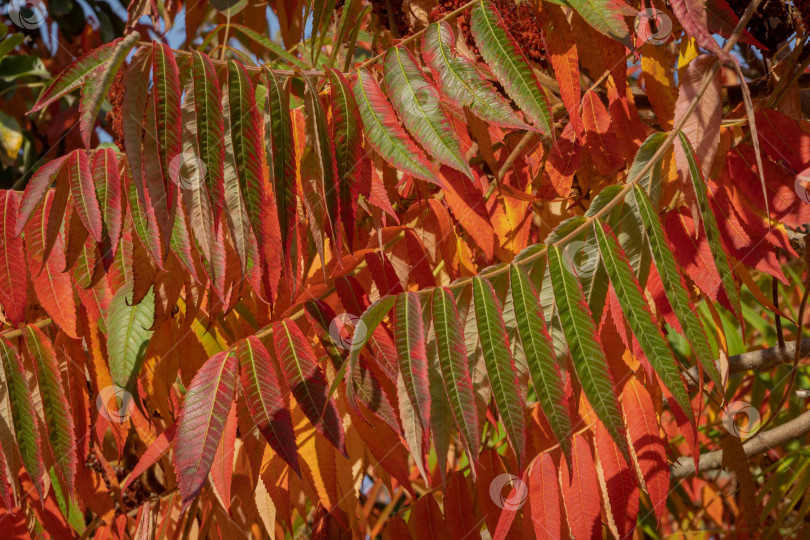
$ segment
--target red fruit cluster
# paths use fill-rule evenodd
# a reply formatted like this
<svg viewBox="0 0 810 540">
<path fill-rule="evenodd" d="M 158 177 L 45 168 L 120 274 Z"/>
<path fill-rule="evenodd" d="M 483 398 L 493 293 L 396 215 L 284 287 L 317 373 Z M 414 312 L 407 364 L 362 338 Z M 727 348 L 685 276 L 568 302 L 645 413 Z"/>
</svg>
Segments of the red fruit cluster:
<svg viewBox="0 0 810 540">
<path fill-rule="evenodd" d="M 518 5 L 514 0 L 493 0 L 492 3 L 503 17 L 507 27 L 520 46 L 527 57 L 542 67 L 546 68 L 546 52 L 544 38 L 532 7 L 525 2 Z M 438 20 L 448 13 L 453 11 L 466 4 L 468 0 L 439 0 L 431 13 L 431 21 Z M 477 55 L 479 54 L 470 30 L 470 13 L 468 9 L 457 16 L 457 23 L 466 39 L 467 46 Z"/>
</svg>

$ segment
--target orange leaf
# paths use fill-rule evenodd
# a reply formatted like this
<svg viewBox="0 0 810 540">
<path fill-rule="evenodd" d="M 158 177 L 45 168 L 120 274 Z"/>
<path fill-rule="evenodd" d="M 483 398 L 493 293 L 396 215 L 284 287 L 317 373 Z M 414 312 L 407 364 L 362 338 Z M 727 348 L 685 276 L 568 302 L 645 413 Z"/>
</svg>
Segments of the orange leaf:
<svg viewBox="0 0 810 540">
<path fill-rule="evenodd" d="M 578 434 L 573 437 L 572 454 L 572 463 L 573 475 L 569 477 L 568 467 L 560 465 L 560 470 L 563 500 L 568 524 L 573 536 L 578 539 L 595 538 L 601 538 L 600 497 L 597 476 L 594 461 L 589 444 L 583 435 Z"/>
<path fill-rule="evenodd" d="M 529 486 L 529 498 L 531 510 L 531 519 L 535 536 L 540 540 L 549 539 L 557 539 L 561 537 L 561 520 L 559 498 L 559 488 L 555 466 L 551 455 L 544 452 L 537 457 L 529 470 L 528 482 Z"/>
<path fill-rule="evenodd" d="M 643 481 L 643 486 L 649 495 L 654 510 L 659 522 L 666 511 L 666 500 L 668 495 L 670 470 L 667 463 L 665 443 L 661 436 L 653 402 L 645 387 L 635 378 L 631 378 L 626 384 L 621 396 L 621 403 L 625 418 L 633 456 Z"/>
<path fill-rule="evenodd" d="M 604 498 L 609 527 L 616 538 L 627 538 L 631 537 L 635 528 L 639 503 L 639 493 L 634 471 L 630 468 L 608 432 L 600 421 L 596 426 L 595 440 L 597 454 L 599 461 L 597 469 L 598 476 Z"/>
</svg>

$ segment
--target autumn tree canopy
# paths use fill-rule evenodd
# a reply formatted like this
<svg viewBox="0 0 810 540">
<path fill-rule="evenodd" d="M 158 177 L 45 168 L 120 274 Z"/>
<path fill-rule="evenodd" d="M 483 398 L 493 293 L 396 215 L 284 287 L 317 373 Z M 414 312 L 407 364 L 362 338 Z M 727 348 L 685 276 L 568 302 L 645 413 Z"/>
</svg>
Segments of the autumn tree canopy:
<svg viewBox="0 0 810 540">
<path fill-rule="evenodd" d="M 808 88 L 810 4 L 796 0 L 219 0 L 215 1 L 13 0 L 4 3 L 0 43 L 0 535 L 5 537 L 102 538 L 629 538 L 683 536 L 801 537 L 808 535 L 810 343 L 803 335 L 810 282 L 805 237 L 810 216 L 810 134 Z"/>
</svg>

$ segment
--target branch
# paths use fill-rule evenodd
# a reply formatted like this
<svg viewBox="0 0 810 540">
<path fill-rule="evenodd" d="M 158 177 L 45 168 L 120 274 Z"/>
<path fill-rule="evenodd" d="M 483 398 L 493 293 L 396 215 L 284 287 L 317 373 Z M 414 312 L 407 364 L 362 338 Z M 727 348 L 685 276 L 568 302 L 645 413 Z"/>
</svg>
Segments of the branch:
<svg viewBox="0 0 810 540">
<path fill-rule="evenodd" d="M 787 442 L 804 436 L 810 433 L 810 411 L 806 411 L 799 416 L 779 426 L 758 434 L 744 442 L 743 446 L 746 457 L 757 455 L 779 446 Z M 681 456 L 671 469 L 671 478 L 676 479 L 686 478 L 695 474 L 694 462 L 691 456 Z M 719 450 L 700 455 L 699 466 L 700 471 L 714 470 L 722 467 L 723 450 Z"/>
<path fill-rule="evenodd" d="M 792 363 L 795 355 L 796 341 L 791 341 L 781 346 L 777 345 L 769 348 L 743 353 L 729 357 L 729 374 L 733 374 L 751 370 L 758 371 L 766 371 L 777 365 Z M 698 386 L 698 366 L 693 366 L 684 372 L 688 390 L 695 390 Z M 800 356 L 810 355 L 810 337 L 802 340 Z"/>
</svg>

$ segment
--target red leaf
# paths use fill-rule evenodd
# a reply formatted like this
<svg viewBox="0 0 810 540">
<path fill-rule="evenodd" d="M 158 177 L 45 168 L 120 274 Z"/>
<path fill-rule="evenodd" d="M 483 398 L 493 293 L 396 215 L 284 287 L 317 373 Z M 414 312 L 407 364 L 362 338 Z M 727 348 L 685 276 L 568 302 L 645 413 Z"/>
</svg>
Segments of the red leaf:
<svg viewBox="0 0 810 540">
<path fill-rule="evenodd" d="M 265 347 L 257 337 L 251 335 L 237 344 L 236 351 L 241 367 L 240 372 L 243 391 L 252 418 L 260 432 L 274 450 L 300 475 L 292 421 L 277 376 L 273 360 Z"/>
<path fill-rule="evenodd" d="M 497 242 L 495 232 L 486 208 L 486 202 L 480 188 L 465 178 L 459 172 L 443 166 L 439 173 L 445 185 L 444 195 L 447 205 L 463 228 L 472 238 L 484 254 L 487 260 L 492 260 Z"/>
<path fill-rule="evenodd" d="M 428 494 L 417 499 L 416 503 L 413 507 L 408 522 L 408 526 L 413 538 L 429 538 L 433 540 L 449 540 L 447 529 L 443 519 L 441 511 L 433 495 Z"/>
<path fill-rule="evenodd" d="M 724 290 L 721 286 L 720 276 L 717 272 L 704 230 L 701 226 L 696 232 L 695 225 L 686 208 L 682 207 L 664 214 L 663 219 L 668 241 L 681 268 L 695 283 L 699 288 L 711 298 L 722 303 L 729 309 L 731 309 Z"/>
<path fill-rule="evenodd" d="M 810 204 L 806 204 L 797 194 L 796 189 L 797 182 L 794 173 L 771 159 L 763 159 L 764 176 L 766 180 L 766 191 L 768 198 L 768 207 L 772 219 L 783 221 L 785 225 L 794 228 L 799 228 L 805 223 L 810 221 Z M 738 145 L 729 151 L 727 155 L 727 166 L 731 180 L 742 192 L 755 208 L 765 209 L 765 201 L 763 197 L 762 186 L 757 171 L 757 167 L 753 148 L 747 145 Z"/>
<path fill-rule="evenodd" d="M 293 395 L 304 413 L 317 430 L 346 457 L 345 437 L 341 418 L 334 401 L 329 397 L 329 388 L 323 372 L 307 339 L 295 323 L 290 318 L 273 324 L 273 336 L 275 349 L 284 377 L 291 389 Z"/>
<path fill-rule="evenodd" d="M 572 455 L 572 462 L 573 476 L 569 477 L 569 467 L 560 465 L 560 470 L 563 500 L 566 511 L 567 521 L 573 536 L 578 539 L 595 538 L 601 538 L 600 497 L 596 470 L 589 444 L 583 435 L 578 434 L 573 436 Z"/>
<path fill-rule="evenodd" d="M 609 527 L 617 538 L 631 538 L 635 528 L 639 506 L 639 493 L 634 471 L 629 466 L 608 432 L 601 422 L 597 422 L 595 434 L 596 450 L 600 465 L 597 470 L 605 501 L 605 506 L 608 516 Z"/>
<path fill-rule="evenodd" d="M 236 404 L 232 402 L 225 426 L 223 435 L 219 442 L 215 455 L 210 474 L 211 478 L 211 482 L 225 510 L 230 512 L 231 490 L 231 483 L 234 466 L 234 453 L 237 427 L 236 408 Z"/>
<path fill-rule="evenodd" d="M 654 510 L 659 522 L 666 513 L 666 503 L 669 487 L 669 467 L 667 462 L 665 441 L 661 438 L 658 422 L 654 405 L 649 393 L 637 379 L 631 378 L 626 384 L 622 393 L 621 400 L 622 407 L 627 425 L 628 436 L 632 446 L 634 456 L 643 479 L 643 486 L 649 495 Z"/>
<path fill-rule="evenodd" d="M 559 498 L 559 488 L 556 469 L 551 455 L 543 451 L 535 460 L 528 473 L 529 495 L 531 510 L 531 519 L 536 537 L 541 540 L 546 539 L 557 539 L 561 537 L 561 520 Z"/>
<path fill-rule="evenodd" d="M 150 445 L 142 455 L 136 465 L 123 483 L 121 487 L 122 492 L 127 490 L 130 484 L 153 465 L 168 452 L 177 432 L 177 423 L 174 423 L 162 432 Z"/>
<path fill-rule="evenodd" d="M 28 261 L 35 293 L 41 304 L 56 324 L 71 338 L 78 339 L 76 319 L 76 306 L 73 291 L 73 285 L 68 274 L 62 272 L 65 266 L 65 258 L 61 234 L 57 235 L 55 248 L 43 265 L 45 231 L 47 227 L 45 219 L 50 210 L 53 196 L 49 194 L 45 204 L 39 207 L 32 220 L 26 225 L 25 242 Z"/>
<path fill-rule="evenodd" d="M 555 146 L 551 149 L 544 171 L 549 180 L 544 180 L 538 193 L 539 197 L 547 200 L 559 198 L 566 198 L 570 195 L 574 173 L 580 168 L 581 162 L 583 145 L 577 140 L 573 125 L 569 122 L 565 127 Z"/>
<path fill-rule="evenodd" d="M 390 260 L 381 252 L 367 252 L 364 257 L 379 292 L 380 296 L 395 295 L 403 292 L 403 287 Z"/>
<path fill-rule="evenodd" d="M 102 238 L 102 219 L 93 181 L 93 175 L 87 155 L 84 150 L 74 150 L 70 155 L 68 165 L 70 190 L 74 203 L 74 207 L 82 222 L 90 235 L 99 243 Z"/>
<path fill-rule="evenodd" d="M 480 537 L 481 519 L 475 509 L 472 492 L 472 488 L 469 481 L 462 472 L 457 471 L 452 473 L 448 479 L 444 493 L 443 508 L 449 534 L 453 540 L 474 540 Z"/>
<path fill-rule="evenodd" d="M 767 231 L 758 230 L 759 234 L 754 236 L 750 230 L 750 225 L 742 220 L 741 212 L 745 212 L 747 204 L 740 198 L 733 204 L 728 188 L 719 184 L 713 180 L 709 180 L 709 190 L 711 197 L 712 210 L 718 218 L 718 225 L 724 245 L 735 258 L 749 267 L 754 267 L 779 279 L 787 285 L 788 281 L 782 272 L 780 263 L 768 241 Z M 748 217 L 756 217 L 751 215 L 749 210 Z"/>
<path fill-rule="evenodd" d="M 69 156 L 64 156 L 49 162 L 38 169 L 30 179 L 26 187 L 19 205 L 18 215 L 14 232 L 15 237 L 20 235 L 32 214 L 42 200 L 51 185 Z"/>
<path fill-rule="evenodd" d="M 709 178 L 713 160 L 718 148 L 722 116 L 721 75 L 718 71 L 713 78 L 708 88 L 698 101 L 698 105 L 688 117 L 681 130 L 690 142 L 698 162 L 703 178 Z M 680 80 L 673 121 L 676 125 L 684 118 L 692 102 L 698 95 L 702 86 L 704 77 L 711 67 L 714 59 L 707 55 L 702 55 L 690 62 Z M 674 151 L 678 172 L 688 204 L 693 208 L 693 215 L 697 215 L 697 205 L 693 184 L 690 178 L 688 161 L 682 144 L 674 144 Z"/>
<path fill-rule="evenodd" d="M 583 124 L 586 131 L 585 146 L 588 150 L 587 154 L 592 160 L 598 172 L 602 175 L 607 175 L 615 171 L 624 164 L 623 151 L 619 148 L 617 139 L 611 132 L 611 119 L 603 103 L 596 93 L 590 90 L 583 96 L 582 105 Z"/>
<path fill-rule="evenodd" d="M 810 134 L 804 131 L 799 123 L 787 116 L 774 110 L 766 109 L 760 109 L 754 114 L 762 150 L 775 162 L 782 162 L 787 164 L 797 173 L 810 166 Z"/>
<path fill-rule="evenodd" d="M 554 38 L 546 41 L 547 54 L 560 89 L 560 95 L 568 113 L 569 122 L 572 126 L 578 140 L 582 138 L 584 129 L 579 112 L 581 91 L 580 80 L 578 51 L 568 22 L 565 15 L 559 7 L 552 4 L 543 5 L 541 13 L 545 35 L 549 36 L 553 34 Z"/>
<path fill-rule="evenodd" d="M 0 192 L 0 208 L 2 208 L 2 215 L 0 221 L 0 244 L 2 244 L 2 259 L 0 263 L 0 303 L 3 308 L 5 316 L 12 325 L 16 325 L 24 321 L 28 280 L 25 260 L 24 246 L 22 237 L 15 235 L 19 204 L 19 199 L 16 192 L 4 190 Z"/>
<path fill-rule="evenodd" d="M 174 460 L 184 511 L 202 489 L 212 465 L 219 442 L 222 436 L 234 396 L 238 371 L 237 358 L 229 351 L 223 351 L 212 356 L 197 372 L 188 388 L 179 420 Z"/>
<path fill-rule="evenodd" d="M 380 466 L 384 470 L 394 478 L 406 489 L 413 493 L 409 477 L 410 466 L 408 461 L 409 457 L 407 449 L 402 443 L 398 435 L 386 424 L 370 424 L 363 418 L 371 416 L 369 411 L 363 411 L 365 406 L 360 402 L 357 414 L 351 408 L 349 412 L 352 420 L 352 426 L 367 446 L 370 453 Z"/>
<path fill-rule="evenodd" d="M 728 54 L 723 52 L 721 48 L 706 26 L 705 13 L 705 4 L 699 0 L 673 0 L 670 4 L 674 13 L 687 33 L 696 39 L 699 45 L 724 60 L 728 59 Z"/>
</svg>

